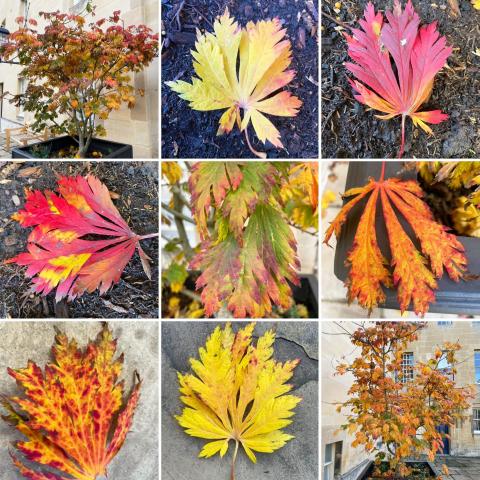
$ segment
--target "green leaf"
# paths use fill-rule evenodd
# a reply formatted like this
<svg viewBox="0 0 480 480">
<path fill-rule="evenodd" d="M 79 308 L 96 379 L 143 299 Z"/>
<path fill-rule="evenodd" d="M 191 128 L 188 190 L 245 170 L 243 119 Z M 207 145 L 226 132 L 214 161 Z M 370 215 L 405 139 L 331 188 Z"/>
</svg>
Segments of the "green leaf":
<svg viewBox="0 0 480 480">
<path fill-rule="evenodd" d="M 183 286 L 185 281 L 188 277 L 188 273 L 186 269 L 185 265 L 172 262 L 168 268 L 164 273 L 164 276 L 170 285 L 171 290 L 175 293 L 180 292 Z"/>
<path fill-rule="evenodd" d="M 229 233 L 224 240 L 214 245 L 210 242 L 205 242 L 200 253 L 192 260 L 191 267 L 200 269 L 203 273 L 198 279 L 196 285 L 197 289 L 203 288 L 202 297 L 206 314 L 211 316 L 220 308 L 223 301 L 228 302 L 228 308 L 237 318 L 252 317 L 261 317 L 271 312 L 272 304 L 276 304 L 287 309 L 292 305 L 291 290 L 287 280 L 297 284 L 298 280 L 295 270 L 300 267 L 296 252 L 296 243 L 290 228 L 280 213 L 273 206 L 263 203 L 258 203 L 244 231 L 242 246 L 238 242 L 233 233 Z"/>
</svg>

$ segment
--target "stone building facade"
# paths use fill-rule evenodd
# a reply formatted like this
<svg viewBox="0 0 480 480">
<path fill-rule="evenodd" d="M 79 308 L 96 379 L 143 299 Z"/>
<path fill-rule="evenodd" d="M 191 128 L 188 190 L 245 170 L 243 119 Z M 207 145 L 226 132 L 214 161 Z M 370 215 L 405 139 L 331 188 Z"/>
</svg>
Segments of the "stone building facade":
<svg viewBox="0 0 480 480">
<path fill-rule="evenodd" d="M 159 99 L 158 95 L 159 75 L 159 59 L 155 59 L 144 71 L 132 76 L 134 86 L 145 91 L 145 97 L 137 96 L 136 108 L 129 110 L 125 104 L 117 111 L 112 112 L 108 120 L 100 121 L 107 130 L 107 139 L 133 145 L 135 158 L 158 158 L 159 130 Z M 82 12 L 88 0 L 0 0 L 0 24 L 12 33 L 17 27 L 15 19 L 21 16 L 38 20 L 38 28 L 42 29 L 42 20 L 39 16 L 39 11 L 61 11 L 75 13 Z M 92 4 L 96 5 L 96 19 L 112 16 L 112 11 L 119 10 L 126 25 L 146 24 L 155 32 L 159 32 L 159 0 L 94 0 Z M 22 93 L 26 87 L 25 80 L 20 77 L 22 66 L 0 63 L 0 96 L 7 91 L 13 94 Z M 19 126 L 32 121 L 31 114 L 20 109 L 9 103 L 7 99 L 0 100 L 0 116 L 3 120 L 3 128 Z"/>
<path fill-rule="evenodd" d="M 450 442 L 445 453 L 454 455 L 471 456 L 480 456 L 480 321 L 438 321 L 428 323 L 428 327 L 422 330 L 417 341 L 411 344 L 410 351 L 413 355 L 413 362 L 424 361 L 430 356 L 437 346 L 447 341 L 454 342 L 458 341 L 463 347 L 457 354 L 459 364 L 454 378 L 458 386 L 463 386 L 475 384 L 476 395 L 470 410 L 466 412 L 466 418 L 462 421 L 458 421 L 454 428 L 449 432 Z"/>
<path fill-rule="evenodd" d="M 354 480 L 369 459 L 363 447 L 352 448 L 353 437 L 339 428 L 346 422 L 345 414 L 335 411 L 335 403 L 345 401 L 353 379 L 350 375 L 334 376 L 335 366 L 341 361 L 348 361 L 358 356 L 358 351 L 351 344 L 347 336 L 342 334 L 343 330 L 335 322 L 322 322 L 322 429 L 322 450 L 323 480 Z M 462 386 L 476 384 L 476 396 L 470 409 L 465 412 L 465 419 L 456 423 L 449 431 L 450 439 L 445 446 L 445 454 L 464 456 L 480 456 L 480 322 L 470 321 L 431 321 L 420 333 L 417 341 L 412 343 L 404 356 L 405 368 L 413 363 L 426 360 L 431 357 L 437 346 L 442 345 L 445 341 L 454 342 L 459 341 L 463 348 L 457 354 L 458 363 L 455 378 L 457 385 Z M 351 332 L 358 327 L 350 322 L 341 322 L 342 327 Z"/>
</svg>

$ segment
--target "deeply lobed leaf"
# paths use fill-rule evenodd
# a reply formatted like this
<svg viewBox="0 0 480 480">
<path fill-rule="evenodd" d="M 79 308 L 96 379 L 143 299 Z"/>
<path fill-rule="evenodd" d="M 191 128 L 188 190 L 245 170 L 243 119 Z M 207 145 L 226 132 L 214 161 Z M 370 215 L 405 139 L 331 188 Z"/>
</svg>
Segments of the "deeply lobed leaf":
<svg viewBox="0 0 480 480">
<path fill-rule="evenodd" d="M 25 397 L 1 397 L 1 404 L 8 413 L 1 417 L 13 426 L 26 437 L 26 441 L 17 442 L 15 446 L 25 459 L 34 464 L 36 468 L 27 466 L 17 453 L 12 454 L 12 460 L 24 477 L 34 480 L 67 480 L 71 478 L 82 480 L 94 480 L 101 475 L 106 475 L 106 468 L 123 444 L 131 425 L 135 409 L 139 400 L 141 381 L 136 381 L 127 400 L 123 402 L 124 383 L 118 381 L 122 371 L 123 355 L 115 359 L 117 342 L 106 324 L 95 341 L 90 343 L 85 350 L 81 350 L 74 339 L 70 340 L 61 332 L 57 332 L 52 350 L 53 362 L 46 365 L 43 372 L 33 361 L 29 361 L 26 368 L 15 370 L 9 368 L 8 372 L 24 391 Z"/>
<path fill-rule="evenodd" d="M 279 19 L 248 23 L 245 29 L 240 28 L 226 9 L 224 14 L 214 21 L 214 33 L 197 34 L 196 49 L 191 52 L 194 59 L 193 65 L 198 78 L 192 77 L 192 84 L 179 80 L 165 83 L 182 98 L 190 102 L 191 108 L 203 111 L 226 109 L 219 121 L 218 135 L 231 132 L 235 123 L 243 132 L 251 122 L 259 139 L 264 143 L 268 140 L 275 146 L 283 148 L 279 132 L 273 124 L 264 114 L 279 116 L 296 116 L 303 102 L 286 90 L 277 92 L 293 80 L 296 71 L 287 69 L 291 63 L 291 42 L 284 39 L 286 30 L 282 29 Z M 239 59 L 239 67 L 237 72 L 237 59 Z"/>
<path fill-rule="evenodd" d="M 192 201 L 192 208 L 202 240 L 201 248 L 189 267 L 203 271 L 196 283 L 196 289 L 202 289 L 202 300 L 205 306 L 205 313 L 210 316 L 217 312 L 224 301 L 236 317 L 254 316 L 259 317 L 271 312 L 273 303 L 287 309 L 292 303 L 289 282 L 298 283 L 296 272 L 299 262 L 296 253 L 296 242 L 289 225 L 280 209 L 280 187 L 291 172 L 295 175 L 300 171 L 283 163 L 257 162 L 198 162 L 193 166 L 189 183 Z M 310 190 L 315 184 L 316 172 L 311 170 L 308 164 L 300 164 L 301 171 L 306 174 L 300 177 L 308 180 L 308 195 L 316 211 L 318 199 Z M 215 233 L 210 233 L 207 227 L 207 219 L 215 221 Z M 214 205 L 215 213 L 213 220 L 211 213 Z"/>
<path fill-rule="evenodd" d="M 293 409 L 302 399 L 288 393 L 293 387 L 286 383 L 292 376 L 298 360 L 288 361 L 284 363 L 276 362 L 272 357 L 275 334 L 271 329 L 258 339 L 256 346 L 251 342 L 255 324 L 250 324 L 234 334 L 229 322 L 224 329 L 217 327 L 208 339 L 205 346 L 199 349 L 200 360 L 191 358 L 190 363 L 194 374 L 178 375 L 182 402 L 186 405 L 181 415 L 176 417 L 179 423 L 189 435 L 209 440 L 200 453 L 199 457 L 210 457 L 218 453 L 223 457 L 228 450 L 230 440 L 241 444 L 245 452 L 252 462 L 256 462 L 255 451 L 270 453 L 284 446 L 293 437 L 282 430 L 291 423 L 290 419 L 294 414 Z"/>
<path fill-rule="evenodd" d="M 326 232 L 325 244 L 334 232 L 338 236 L 349 212 L 364 198 L 370 194 L 356 231 L 353 246 L 348 254 L 346 263 L 350 268 L 346 285 L 348 289 L 348 298 L 350 302 L 357 298 L 360 304 L 370 311 L 386 300 L 382 285 L 386 287 L 396 286 L 398 290 L 397 297 L 402 313 L 412 304 L 416 315 L 424 315 L 428 310 L 429 304 L 435 300 L 434 291 L 437 287 L 436 278 L 442 278 L 444 267 L 452 280 L 457 281 L 463 277 L 467 263 L 463 246 L 453 234 L 448 233 L 447 228 L 435 221 L 427 204 L 421 199 L 423 193 L 417 182 L 392 179 L 377 181 L 371 179 L 365 187 L 356 188 L 346 192 L 345 196 L 356 195 L 354 199 L 345 204 Z M 387 268 L 387 263 L 377 243 L 376 230 L 376 208 L 379 197 L 381 202 L 389 243 L 393 276 Z M 420 243 L 420 253 L 401 225 L 394 210 L 393 205 L 399 211 L 412 228 Z"/>
<path fill-rule="evenodd" d="M 291 290 L 286 280 L 298 285 L 298 280 L 295 270 L 299 268 L 299 262 L 296 253 L 296 245 L 292 232 L 278 211 L 269 205 L 258 204 L 250 218 L 243 234 L 243 245 L 239 244 L 232 232 L 220 243 L 213 245 L 209 242 L 203 244 L 201 251 L 191 263 L 191 267 L 200 269 L 202 273 L 196 283 L 197 288 L 203 288 L 201 295 L 206 314 L 211 316 L 220 308 L 223 301 L 228 299 L 228 307 L 236 317 L 243 318 L 247 315 L 254 317 L 260 317 L 271 312 L 273 302 L 285 308 L 291 307 Z"/>
<path fill-rule="evenodd" d="M 26 276 L 32 278 L 32 291 L 46 295 L 56 288 L 56 302 L 66 297 L 70 300 L 80 296 L 86 291 L 90 293 L 99 288 L 100 294 L 105 293 L 112 285 L 120 280 L 121 274 L 137 248 L 143 263 L 148 264 L 148 258 L 140 246 L 141 237 L 133 233 L 114 205 L 107 187 L 91 174 L 86 177 L 61 177 L 58 182 L 60 196 L 48 190 L 43 193 L 39 191 L 27 191 L 25 208 L 11 217 L 25 227 L 34 227 L 28 238 L 27 253 L 22 253 L 6 262 L 27 266 Z M 95 235 L 96 240 L 84 239 L 88 236 Z"/>
<path fill-rule="evenodd" d="M 420 20 L 409 0 L 403 12 L 399 0 L 395 0 L 393 12 L 386 11 L 387 23 L 380 13 L 375 13 L 373 4 L 369 3 L 365 9 L 364 18 L 359 22 L 362 29 L 352 29 L 352 36 L 346 34 L 349 55 L 355 63 L 345 63 L 346 68 L 359 80 L 349 80 L 354 91 L 354 96 L 359 102 L 383 113 L 379 118 L 390 119 L 398 115 L 402 115 L 402 141 L 399 156 L 403 154 L 404 142 L 404 122 L 406 116 L 410 116 L 414 124 L 429 134 L 433 133 L 428 123 L 437 124 L 446 120 L 449 116 L 438 110 L 419 112 L 421 105 L 427 101 L 431 93 L 435 76 L 443 67 L 452 51 L 452 47 L 447 47 L 445 37 L 440 37 L 435 23 L 420 27 Z"/>
</svg>

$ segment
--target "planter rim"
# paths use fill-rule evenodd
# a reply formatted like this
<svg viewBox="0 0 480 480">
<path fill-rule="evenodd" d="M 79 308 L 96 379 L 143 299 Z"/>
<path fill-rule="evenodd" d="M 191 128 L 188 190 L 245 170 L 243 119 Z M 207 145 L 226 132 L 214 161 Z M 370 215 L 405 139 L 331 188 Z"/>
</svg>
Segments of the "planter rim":
<svg viewBox="0 0 480 480">
<path fill-rule="evenodd" d="M 133 158 L 133 150 L 132 145 L 96 137 L 93 136 L 91 146 L 98 145 L 113 147 L 114 151 L 110 154 L 106 155 L 98 159 L 99 160 L 107 158 Z M 39 157 L 34 157 L 29 153 L 33 147 L 41 145 L 47 145 L 56 143 L 60 143 L 76 138 L 71 135 L 62 135 L 43 141 L 36 142 L 26 146 L 12 148 L 12 158 L 30 158 L 34 159 Z M 49 159 L 55 159 L 58 157 L 53 157 Z M 67 160 L 70 158 L 62 159 L 63 160 Z"/>
</svg>

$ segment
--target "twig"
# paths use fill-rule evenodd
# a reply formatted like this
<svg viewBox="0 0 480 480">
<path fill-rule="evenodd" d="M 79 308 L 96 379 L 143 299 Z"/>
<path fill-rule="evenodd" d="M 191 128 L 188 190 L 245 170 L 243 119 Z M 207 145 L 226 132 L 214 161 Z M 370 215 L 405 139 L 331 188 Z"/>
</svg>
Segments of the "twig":
<svg viewBox="0 0 480 480">
<path fill-rule="evenodd" d="M 180 14 L 184 6 L 185 2 L 185 0 L 182 0 L 182 1 L 179 5 L 173 19 L 176 20 L 178 28 L 178 31 L 181 31 L 182 29 L 181 23 L 179 17 Z"/>
<path fill-rule="evenodd" d="M 189 242 L 188 237 L 183 220 L 183 219 L 176 215 L 174 219 L 179 237 L 184 249 L 185 257 L 190 260 L 194 254 L 194 252 Z M 177 194 L 173 192 L 173 203 L 175 211 L 182 210 L 183 206 Z M 180 215 L 184 215 L 180 213 Z"/>
<path fill-rule="evenodd" d="M 192 5 L 188 3 L 187 4 L 188 6 L 194 10 L 195 10 L 195 12 L 205 20 L 209 26 L 213 29 L 213 26 L 209 20 Z"/>
<path fill-rule="evenodd" d="M 183 194 L 181 190 L 178 186 L 174 185 L 173 187 L 172 185 L 172 191 L 178 195 L 180 199 L 184 206 L 190 207 L 190 203 Z"/>
<path fill-rule="evenodd" d="M 180 293 L 189 298 L 200 303 L 202 302 L 201 297 L 193 292 L 187 289 L 183 288 L 180 292 Z"/>
<path fill-rule="evenodd" d="M 317 233 L 316 232 L 312 232 L 305 230 L 298 226 L 290 222 L 286 222 L 292 227 L 295 228 L 300 231 L 313 236 L 317 237 Z"/>
<path fill-rule="evenodd" d="M 194 220 L 187 216 L 171 208 L 166 204 L 162 202 L 161 205 L 163 209 L 164 209 L 176 217 L 176 218 L 181 219 L 190 223 L 195 224 Z"/>
<path fill-rule="evenodd" d="M 323 16 L 327 17 L 329 19 L 340 26 L 347 29 L 351 28 L 345 23 L 336 19 L 332 16 L 326 13 L 322 10 L 321 12 Z"/>
</svg>

